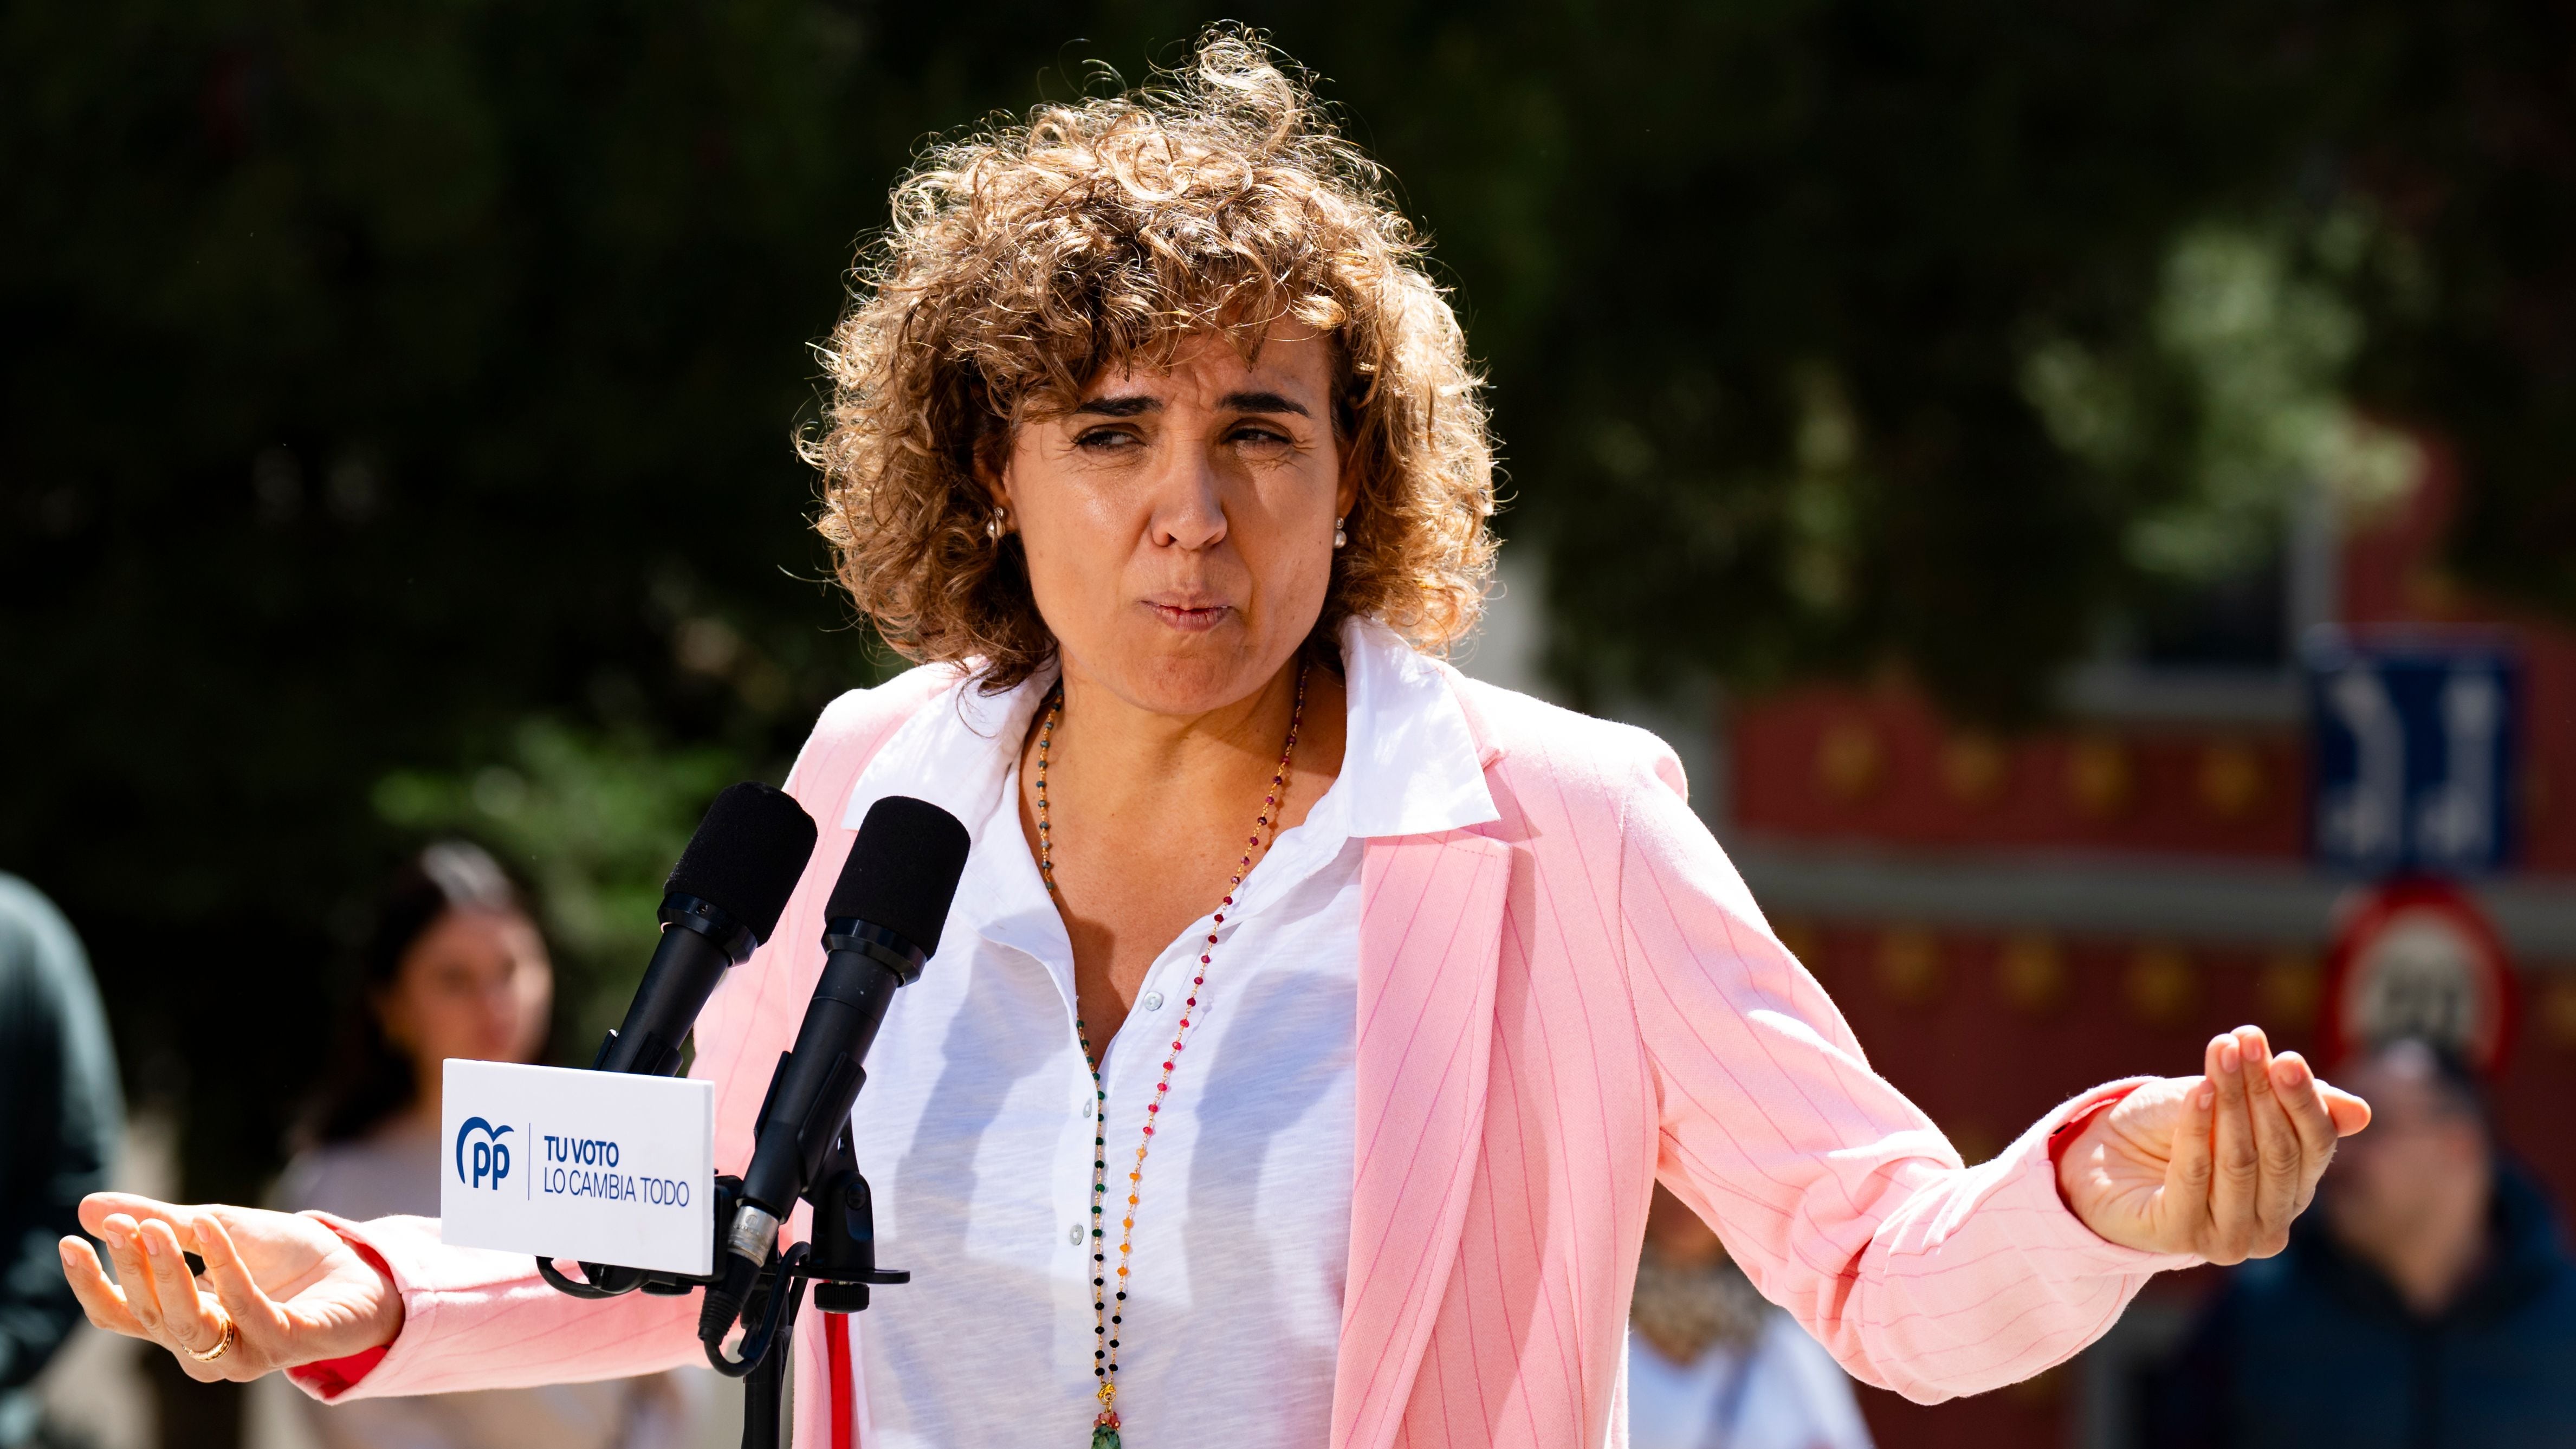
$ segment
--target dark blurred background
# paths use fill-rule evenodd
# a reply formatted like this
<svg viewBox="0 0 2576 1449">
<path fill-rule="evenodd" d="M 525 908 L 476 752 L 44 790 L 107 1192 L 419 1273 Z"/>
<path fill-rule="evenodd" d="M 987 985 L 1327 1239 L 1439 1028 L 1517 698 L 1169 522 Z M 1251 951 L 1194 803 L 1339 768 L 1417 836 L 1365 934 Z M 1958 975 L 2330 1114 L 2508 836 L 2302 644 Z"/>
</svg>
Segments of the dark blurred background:
<svg viewBox="0 0 2576 1449">
<path fill-rule="evenodd" d="M 2563 1082 L 2576 1033 L 2560 898 L 2576 859 L 2567 812 L 2576 580 L 2576 20 L 2564 4 L 2462 3 L 1436 4 L 1382 0 L 1231 12 L 1271 29 L 1394 176 L 1491 372 L 1506 471 L 1507 599 L 1470 667 L 1687 736 L 1704 808 L 1898 1082 L 1985 1151 L 2064 1090 L 2117 1071 L 2191 1070 L 2196 1034 L 2250 1014 L 2307 1032 L 2326 932 L 2326 878 L 2304 863 L 2298 631 L 2334 621 L 2500 622 L 2528 657 L 2520 846 L 2498 888 L 2533 1004 L 2520 1053 Z M 898 667 L 832 589 L 794 436 L 819 406 L 814 357 L 891 180 L 926 137 L 1175 61 L 1214 11 L 1158 4 L 286 4 L 39 0 L 0 8 L 0 417 L 0 865 L 49 891 L 89 941 L 137 1111 L 173 1144 L 176 1193 L 254 1199 L 277 1168 L 375 880 L 430 833 L 480 838 L 535 884 L 565 977 L 557 1040 L 582 1058 L 641 968 L 661 873 L 716 787 L 780 775 L 822 702 Z M 2066 1442 L 2096 1409 L 2062 1382 L 1929 1413 L 1868 1400 L 1884 1444 Z M 2021 920 L 1909 862 L 1969 868 L 2003 850 L 2072 861 L 2109 892 Z M 2121 892 L 2129 859 L 2190 881 L 2279 878 L 2284 904 L 2168 920 Z M 2100 1000 L 2044 1066 L 1992 1066 L 2017 981 L 2037 1009 Z"/>
</svg>

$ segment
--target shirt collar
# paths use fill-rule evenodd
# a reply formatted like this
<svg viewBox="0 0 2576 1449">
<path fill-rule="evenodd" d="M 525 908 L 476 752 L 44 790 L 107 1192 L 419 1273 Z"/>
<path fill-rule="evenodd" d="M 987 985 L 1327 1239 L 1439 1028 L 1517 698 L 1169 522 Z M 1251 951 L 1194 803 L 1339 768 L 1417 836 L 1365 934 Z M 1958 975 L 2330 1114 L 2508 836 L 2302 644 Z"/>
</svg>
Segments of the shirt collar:
<svg viewBox="0 0 2576 1449">
<path fill-rule="evenodd" d="M 1500 819 L 1483 774 L 1474 737 L 1451 684 L 1439 667 L 1375 621 L 1353 618 L 1340 629 L 1347 691 L 1347 735 L 1343 768 L 1333 787 L 1345 837 L 1374 838 L 1439 833 Z M 855 829 L 876 800 L 900 792 L 940 805 L 977 834 L 996 816 L 997 796 L 1009 779 L 1016 752 L 1056 675 L 1050 669 L 998 694 L 985 694 L 970 675 L 905 722 L 855 782 L 841 824 Z"/>
<path fill-rule="evenodd" d="M 1367 838 L 1430 834 L 1492 822 L 1500 818 L 1483 775 L 1475 739 L 1451 683 L 1441 669 L 1376 621 L 1353 618 L 1341 630 L 1348 699 L 1347 741 L 1342 769 L 1334 788 L 1348 801 L 1349 834 Z"/>
<path fill-rule="evenodd" d="M 854 785 L 840 824 L 847 829 L 857 828 L 876 801 L 890 795 L 909 795 L 948 810 L 977 838 L 993 815 L 1013 769 L 1017 751 L 1057 675 L 1051 667 L 1000 693 L 985 693 L 977 676 L 968 673 L 904 722 L 870 762 Z"/>
</svg>

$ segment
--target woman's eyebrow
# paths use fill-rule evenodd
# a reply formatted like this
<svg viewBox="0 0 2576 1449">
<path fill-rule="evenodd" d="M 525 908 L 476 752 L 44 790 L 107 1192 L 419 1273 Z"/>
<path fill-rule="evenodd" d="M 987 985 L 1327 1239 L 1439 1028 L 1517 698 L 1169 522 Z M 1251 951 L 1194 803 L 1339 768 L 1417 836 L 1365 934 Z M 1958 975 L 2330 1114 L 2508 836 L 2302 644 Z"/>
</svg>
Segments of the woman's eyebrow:
<svg viewBox="0 0 2576 1449">
<path fill-rule="evenodd" d="M 1301 416 L 1312 416 L 1306 407 L 1280 394 L 1273 392 L 1235 392 L 1221 398 L 1218 405 L 1220 410 L 1257 413 L 1291 413 Z"/>
<path fill-rule="evenodd" d="M 1069 410 L 1069 415 L 1084 415 L 1125 418 L 1162 410 L 1163 400 L 1151 395 L 1139 394 L 1119 397 L 1096 398 L 1078 404 Z"/>
</svg>

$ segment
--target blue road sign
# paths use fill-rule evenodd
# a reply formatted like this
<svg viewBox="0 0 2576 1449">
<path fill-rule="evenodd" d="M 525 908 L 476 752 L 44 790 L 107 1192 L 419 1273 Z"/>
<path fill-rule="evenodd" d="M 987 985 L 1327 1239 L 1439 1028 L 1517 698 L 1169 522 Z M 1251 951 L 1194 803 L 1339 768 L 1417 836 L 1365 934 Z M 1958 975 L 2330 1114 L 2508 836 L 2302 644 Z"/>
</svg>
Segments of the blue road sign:
<svg viewBox="0 0 2576 1449">
<path fill-rule="evenodd" d="M 2515 845 L 2522 689 L 2518 658 L 2492 633 L 2456 635 L 2422 631 L 2370 635 L 2321 630 L 2308 642 L 2305 657 L 2311 736 L 2310 848 L 2319 864 L 2375 876 L 2414 871 L 2453 877 L 2491 872 L 2509 865 Z"/>
</svg>

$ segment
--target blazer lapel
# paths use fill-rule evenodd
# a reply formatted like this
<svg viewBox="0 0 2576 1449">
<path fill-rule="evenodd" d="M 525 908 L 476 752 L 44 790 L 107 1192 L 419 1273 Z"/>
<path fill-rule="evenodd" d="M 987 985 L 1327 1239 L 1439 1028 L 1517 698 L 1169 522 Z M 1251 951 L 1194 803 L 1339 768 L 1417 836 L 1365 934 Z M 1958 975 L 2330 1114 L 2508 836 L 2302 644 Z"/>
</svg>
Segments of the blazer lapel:
<svg viewBox="0 0 2576 1449">
<path fill-rule="evenodd" d="M 1333 1403 L 1333 1449 L 1386 1449 L 1396 1434 L 1458 1251 L 1486 1110 L 1498 959 L 1512 852 L 1506 842 L 1456 830 L 1445 834 L 1372 839 L 1364 849 L 1356 1057 L 1357 1134 L 1350 1253 Z"/>
</svg>

